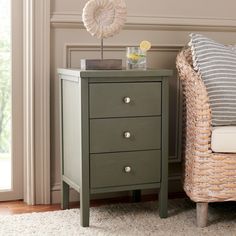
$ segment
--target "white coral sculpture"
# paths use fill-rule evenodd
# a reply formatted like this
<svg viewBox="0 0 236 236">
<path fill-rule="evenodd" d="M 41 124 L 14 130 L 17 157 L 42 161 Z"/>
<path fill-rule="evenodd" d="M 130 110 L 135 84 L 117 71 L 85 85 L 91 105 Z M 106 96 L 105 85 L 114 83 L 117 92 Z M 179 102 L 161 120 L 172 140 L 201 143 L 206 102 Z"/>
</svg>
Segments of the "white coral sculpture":
<svg viewBox="0 0 236 236">
<path fill-rule="evenodd" d="M 83 10 L 82 19 L 87 30 L 91 35 L 96 37 L 100 39 L 111 37 L 119 32 L 125 23 L 126 21 L 126 16 L 127 12 L 126 7 L 124 0 L 89 0 L 86 4 Z"/>
</svg>

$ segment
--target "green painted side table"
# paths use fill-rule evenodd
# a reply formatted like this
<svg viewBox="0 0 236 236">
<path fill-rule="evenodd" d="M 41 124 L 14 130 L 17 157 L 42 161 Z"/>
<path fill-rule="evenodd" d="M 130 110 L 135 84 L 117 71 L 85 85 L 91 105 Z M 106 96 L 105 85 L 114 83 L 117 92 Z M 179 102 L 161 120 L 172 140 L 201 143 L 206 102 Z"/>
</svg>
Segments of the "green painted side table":
<svg viewBox="0 0 236 236">
<path fill-rule="evenodd" d="M 85 227 L 89 225 L 89 210 L 90 194 L 132 190 L 133 192 L 134 200 L 138 201 L 140 197 L 140 189 L 159 188 L 159 213 L 162 218 L 167 217 L 168 180 L 168 86 L 168 77 L 172 75 L 172 70 L 150 70 L 88 71 L 84 71 L 68 69 L 58 69 L 60 81 L 61 153 L 62 179 L 62 209 L 69 208 L 69 188 L 72 187 L 80 193 L 80 203 L 81 225 Z"/>
</svg>

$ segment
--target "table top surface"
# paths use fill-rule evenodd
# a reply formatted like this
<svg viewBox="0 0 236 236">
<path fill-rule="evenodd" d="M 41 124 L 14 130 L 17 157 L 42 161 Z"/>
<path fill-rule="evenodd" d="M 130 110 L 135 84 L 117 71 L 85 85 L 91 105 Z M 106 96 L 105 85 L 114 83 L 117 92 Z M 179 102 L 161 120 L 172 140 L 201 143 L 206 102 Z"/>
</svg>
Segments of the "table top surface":
<svg viewBox="0 0 236 236">
<path fill-rule="evenodd" d="M 155 69 L 135 70 L 128 70 L 124 69 L 120 70 L 82 70 L 78 68 L 67 69 L 63 68 L 58 68 L 60 69 L 57 69 L 58 74 L 63 75 L 85 78 L 88 77 L 97 77 L 95 78 L 102 77 L 122 77 L 126 76 L 128 77 L 147 76 L 155 76 L 168 77 L 173 75 L 173 70 L 169 69 Z"/>
</svg>

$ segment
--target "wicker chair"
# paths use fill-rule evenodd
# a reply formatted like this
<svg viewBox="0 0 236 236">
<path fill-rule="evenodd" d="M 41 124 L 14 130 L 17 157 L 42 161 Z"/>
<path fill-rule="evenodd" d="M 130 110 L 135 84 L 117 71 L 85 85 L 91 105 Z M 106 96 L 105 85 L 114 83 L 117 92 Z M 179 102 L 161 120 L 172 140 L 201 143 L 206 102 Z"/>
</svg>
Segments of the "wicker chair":
<svg viewBox="0 0 236 236">
<path fill-rule="evenodd" d="M 200 76 L 193 70 L 192 63 L 191 51 L 189 48 L 185 48 L 178 54 L 176 62 L 180 80 L 181 80 L 183 95 L 183 143 L 184 175 L 184 190 L 191 200 L 197 203 L 197 225 L 204 228 L 207 224 L 208 202 L 236 201 L 236 153 L 214 153 L 211 149 L 211 135 L 212 131 L 211 120 L 211 110 L 208 96 L 206 88 Z"/>
</svg>

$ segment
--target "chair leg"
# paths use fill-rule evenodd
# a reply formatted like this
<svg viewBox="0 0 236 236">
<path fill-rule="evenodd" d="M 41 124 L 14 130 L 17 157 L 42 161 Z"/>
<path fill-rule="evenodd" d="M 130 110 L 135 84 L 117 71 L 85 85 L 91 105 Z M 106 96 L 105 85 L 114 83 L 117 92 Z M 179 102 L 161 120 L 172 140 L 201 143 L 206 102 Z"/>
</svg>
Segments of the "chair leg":
<svg viewBox="0 0 236 236">
<path fill-rule="evenodd" d="M 208 214 L 208 203 L 198 202 L 196 207 L 197 209 L 197 226 L 202 228 L 207 226 Z"/>
</svg>

